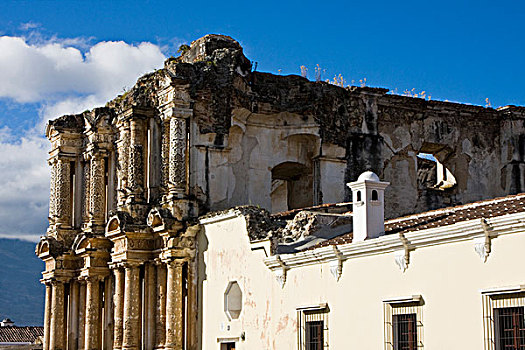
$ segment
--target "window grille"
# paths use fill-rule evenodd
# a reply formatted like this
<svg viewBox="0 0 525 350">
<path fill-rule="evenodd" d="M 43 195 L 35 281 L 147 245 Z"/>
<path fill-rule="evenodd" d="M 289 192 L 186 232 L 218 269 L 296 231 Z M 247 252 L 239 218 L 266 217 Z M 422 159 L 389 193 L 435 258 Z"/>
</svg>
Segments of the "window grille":
<svg viewBox="0 0 525 350">
<path fill-rule="evenodd" d="M 405 298 L 397 300 L 384 301 L 384 328 L 385 350 L 423 350 L 423 301 L 420 296 L 415 296 L 410 298 Z"/>
<path fill-rule="evenodd" d="M 417 333 L 416 314 L 400 314 L 398 315 L 393 315 L 393 342 L 395 350 L 417 350 Z"/>
<path fill-rule="evenodd" d="M 525 349 L 525 339 L 524 316 L 524 307 L 510 307 L 508 308 L 497 308 L 494 310 L 495 324 L 496 344 L 499 349 L 506 350 L 514 350 Z"/>
<path fill-rule="evenodd" d="M 328 317 L 329 311 L 328 306 L 324 305 L 316 307 L 303 309 L 298 309 L 298 341 L 300 350 L 325 350 L 329 348 L 328 337 Z"/>
<path fill-rule="evenodd" d="M 482 294 L 484 319 L 485 347 L 486 350 L 525 350 L 525 292 L 512 293 Z"/>
</svg>

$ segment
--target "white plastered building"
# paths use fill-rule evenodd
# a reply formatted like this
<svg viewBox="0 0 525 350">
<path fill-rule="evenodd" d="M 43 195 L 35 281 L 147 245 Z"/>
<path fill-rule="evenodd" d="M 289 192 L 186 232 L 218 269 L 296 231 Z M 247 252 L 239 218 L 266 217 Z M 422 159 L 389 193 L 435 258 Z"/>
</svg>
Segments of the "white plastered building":
<svg viewBox="0 0 525 350">
<path fill-rule="evenodd" d="M 299 213 L 291 212 L 279 217 L 290 219 L 286 227 L 273 230 L 257 226 L 254 217 L 255 208 L 240 207 L 202 217 L 198 245 L 200 312 L 199 324 L 201 349 L 289 349 L 310 350 L 335 349 L 516 349 L 525 344 L 524 318 L 525 296 L 524 252 L 525 242 L 525 194 L 505 197 L 422 213 L 384 221 L 383 212 L 385 203 L 383 193 L 388 184 L 380 181 L 374 173 L 365 173 L 348 186 L 353 190 L 353 213 L 327 213 L 329 206 L 305 209 L 312 219 L 308 223 L 298 222 Z M 336 220 L 352 218 L 352 223 L 344 233 L 331 236 L 325 232 L 336 225 L 326 224 L 326 217 Z M 294 242 L 285 243 L 282 237 L 295 223 L 295 227 L 310 225 Z"/>
</svg>

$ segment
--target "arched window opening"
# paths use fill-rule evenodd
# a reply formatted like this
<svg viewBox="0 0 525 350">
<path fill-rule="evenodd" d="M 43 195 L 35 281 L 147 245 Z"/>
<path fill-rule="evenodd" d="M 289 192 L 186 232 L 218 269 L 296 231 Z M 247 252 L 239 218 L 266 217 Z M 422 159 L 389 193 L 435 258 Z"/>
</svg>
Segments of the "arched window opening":
<svg viewBox="0 0 525 350">
<path fill-rule="evenodd" d="M 376 201 L 380 200 L 378 198 L 378 194 L 377 190 L 372 190 L 371 196 L 371 200 L 374 201 Z"/>
<path fill-rule="evenodd" d="M 285 162 L 275 166 L 272 170 L 272 188 L 271 192 L 272 208 L 272 212 L 276 212 L 313 206 L 313 171 L 301 163 L 293 162 Z"/>
<path fill-rule="evenodd" d="M 361 191 L 357 191 L 356 197 L 356 201 L 359 202 L 362 200 L 361 193 Z"/>
<path fill-rule="evenodd" d="M 71 227 L 76 228 L 77 219 L 76 210 L 78 206 L 77 199 L 78 195 L 76 185 L 77 181 L 76 170 L 76 161 L 70 161 L 70 177 L 69 181 L 70 189 L 70 203 L 71 223 Z"/>
<path fill-rule="evenodd" d="M 427 152 L 420 152 L 417 156 L 417 173 L 418 187 L 421 189 L 426 189 L 445 190 L 453 188 L 458 183 L 451 171 L 447 168 L 437 159 L 433 153 Z"/>
<path fill-rule="evenodd" d="M 147 144 L 146 151 L 146 159 L 147 159 L 145 168 L 146 174 L 146 187 L 147 191 L 146 196 L 148 202 L 153 203 L 158 200 L 160 193 L 160 163 L 161 141 L 161 137 L 158 122 L 153 118 L 151 118 L 147 126 L 146 143 Z"/>
</svg>

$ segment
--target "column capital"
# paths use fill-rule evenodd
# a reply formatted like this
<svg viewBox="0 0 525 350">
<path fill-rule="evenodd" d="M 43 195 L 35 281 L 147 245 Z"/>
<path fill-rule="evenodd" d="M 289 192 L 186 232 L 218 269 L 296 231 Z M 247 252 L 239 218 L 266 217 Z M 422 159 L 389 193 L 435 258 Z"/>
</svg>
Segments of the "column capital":
<svg viewBox="0 0 525 350">
<path fill-rule="evenodd" d="M 137 268 L 141 266 L 144 262 L 142 261 L 137 261 L 127 260 L 120 263 L 122 267 L 126 269 L 131 268 Z"/>
<path fill-rule="evenodd" d="M 162 262 L 168 266 L 173 267 L 180 266 L 189 261 L 187 258 L 167 258 L 162 260 Z"/>
<path fill-rule="evenodd" d="M 81 279 L 86 283 L 91 283 L 100 281 L 104 280 L 105 277 L 104 276 L 96 275 L 90 275 L 86 276 L 82 276 Z"/>
</svg>

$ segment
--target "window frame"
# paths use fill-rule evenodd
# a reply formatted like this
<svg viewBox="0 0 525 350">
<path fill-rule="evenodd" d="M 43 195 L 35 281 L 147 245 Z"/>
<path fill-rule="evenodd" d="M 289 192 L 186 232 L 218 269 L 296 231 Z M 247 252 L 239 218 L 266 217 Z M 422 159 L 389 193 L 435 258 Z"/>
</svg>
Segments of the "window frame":
<svg viewBox="0 0 525 350">
<path fill-rule="evenodd" d="M 484 338 L 484 350 L 500 350 L 500 346 L 498 345 L 499 337 L 498 320 L 495 318 L 499 310 L 519 307 L 523 309 L 525 319 L 525 286 L 518 286 L 516 287 L 510 287 L 503 289 L 498 289 L 482 291 L 483 318 Z"/>
<path fill-rule="evenodd" d="M 297 321 L 298 347 L 299 350 L 312 350 L 307 344 L 307 325 L 310 323 L 322 324 L 322 346 L 320 350 L 329 349 L 329 343 L 329 308 L 327 304 L 321 304 L 317 305 L 297 308 L 297 315 L 298 323 Z"/>
<path fill-rule="evenodd" d="M 395 321 L 396 316 L 405 315 L 414 315 L 416 328 L 415 333 L 416 342 L 414 350 L 420 350 L 424 348 L 423 338 L 424 340 L 423 313 L 423 308 L 424 302 L 421 295 L 412 295 L 414 296 L 402 297 L 383 301 L 384 315 L 384 350 L 397 350 L 398 348 L 395 343 L 396 336 L 395 331 Z"/>
</svg>

